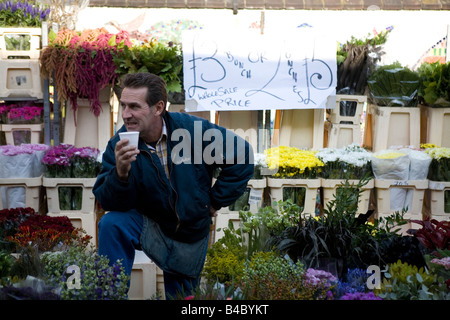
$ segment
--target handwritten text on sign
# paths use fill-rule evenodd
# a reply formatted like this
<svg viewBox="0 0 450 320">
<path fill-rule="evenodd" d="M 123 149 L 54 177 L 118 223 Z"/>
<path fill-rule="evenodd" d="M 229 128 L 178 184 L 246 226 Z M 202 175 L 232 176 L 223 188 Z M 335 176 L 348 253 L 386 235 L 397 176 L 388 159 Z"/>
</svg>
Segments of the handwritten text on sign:
<svg viewBox="0 0 450 320">
<path fill-rule="evenodd" d="M 326 105 L 329 96 L 335 96 L 336 80 L 336 42 L 327 38 L 317 38 L 306 32 L 291 33 L 288 39 L 282 35 L 274 36 L 254 34 L 248 35 L 233 35 L 217 37 L 207 31 L 183 31 L 183 51 L 184 83 L 187 111 L 223 110 L 246 110 L 320 108 L 331 107 Z"/>
</svg>

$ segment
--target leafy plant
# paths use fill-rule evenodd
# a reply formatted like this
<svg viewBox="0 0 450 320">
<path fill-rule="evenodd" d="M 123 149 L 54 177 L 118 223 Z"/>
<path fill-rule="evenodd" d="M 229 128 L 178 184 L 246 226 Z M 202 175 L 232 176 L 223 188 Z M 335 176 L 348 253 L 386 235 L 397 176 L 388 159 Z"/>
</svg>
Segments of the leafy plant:
<svg viewBox="0 0 450 320">
<path fill-rule="evenodd" d="M 422 228 L 415 231 L 414 235 L 427 250 L 432 251 L 439 249 L 450 249 L 450 222 L 445 220 L 439 221 L 432 219 L 427 218 L 423 220 L 411 220 L 411 222 L 416 223 L 422 226 Z"/>
<path fill-rule="evenodd" d="M 420 83 L 418 74 L 406 67 L 404 67 L 398 62 L 389 65 L 381 66 L 375 69 L 368 79 L 369 96 L 373 103 L 382 106 L 390 106 L 417 107 L 418 99 L 417 97 Z"/>
<path fill-rule="evenodd" d="M 145 41 L 141 44 L 123 48 L 123 50 L 115 52 L 113 60 L 116 66 L 116 74 L 118 78 L 128 73 L 149 72 L 156 74 L 165 80 L 168 92 L 181 92 L 182 86 L 180 78 L 182 71 L 182 57 L 180 47 L 172 43 L 164 44 L 153 39 L 150 41 Z"/>
<path fill-rule="evenodd" d="M 450 62 L 443 64 L 439 62 L 433 63 L 423 63 L 417 70 L 420 78 L 421 84 L 418 95 L 421 103 L 434 107 L 450 107 Z"/>
<path fill-rule="evenodd" d="M 82 247 L 73 246 L 64 251 L 58 252 L 46 252 L 41 256 L 41 260 L 44 267 L 43 276 L 47 284 L 61 288 L 61 299 L 66 300 L 118 300 L 127 299 L 128 285 L 129 277 L 126 273 L 120 261 L 110 264 L 108 258 L 97 253 L 97 251 L 92 249 L 88 250 Z M 80 271 L 80 288 L 70 288 L 67 284 L 70 274 L 66 273 L 69 266 L 77 266 Z"/>
<path fill-rule="evenodd" d="M 422 268 L 418 268 L 398 260 L 397 262 L 389 265 L 386 272 L 384 274 L 384 278 L 381 285 L 381 289 L 375 291 L 377 294 L 384 299 L 389 300 L 435 300 L 450 299 L 450 292 L 448 292 L 445 282 L 434 274 L 433 274 Z"/>
</svg>

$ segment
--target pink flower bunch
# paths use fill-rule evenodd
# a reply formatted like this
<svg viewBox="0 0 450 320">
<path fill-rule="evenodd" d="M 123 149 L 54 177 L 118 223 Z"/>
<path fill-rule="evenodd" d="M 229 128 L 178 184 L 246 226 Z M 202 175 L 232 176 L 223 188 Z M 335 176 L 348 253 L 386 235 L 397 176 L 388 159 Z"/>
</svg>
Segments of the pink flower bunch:
<svg viewBox="0 0 450 320">
<path fill-rule="evenodd" d="M 9 156 L 13 156 L 21 154 L 32 154 L 36 152 L 37 151 L 44 151 L 48 149 L 48 146 L 44 144 L 22 144 L 18 146 L 14 145 L 4 145 L 0 146 L 0 152 L 2 155 Z"/>
<path fill-rule="evenodd" d="M 11 107 L 9 111 L 8 118 L 11 119 L 16 119 L 21 118 L 25 120 L 30 120 L 32 119 L 41 117 L 41 116 L 43 112 L 43 107 L 39 106 L 25 106 L 23 107 Z"/>
<path fill-rule="evenodd" d="M 430 261 L 432 263 L 440 265 L 445 267 L 446 270 L 450 270 L 450 257 L 445 257 L 441 259 L 435 258 Z"/>
<path fill-rule="evenodd" d="M 70 149 L 74 147 L 73 146 L 68 144 L 59 144 L 61 145 L 54 146 L 50 148 L 49 149 L 44 156 L 42 160 L 42 163 L 46 165 L 55 165 L 64 166 L 66 167 L 70 165 L 70 159 L 71 153 Z"/>
</svg>

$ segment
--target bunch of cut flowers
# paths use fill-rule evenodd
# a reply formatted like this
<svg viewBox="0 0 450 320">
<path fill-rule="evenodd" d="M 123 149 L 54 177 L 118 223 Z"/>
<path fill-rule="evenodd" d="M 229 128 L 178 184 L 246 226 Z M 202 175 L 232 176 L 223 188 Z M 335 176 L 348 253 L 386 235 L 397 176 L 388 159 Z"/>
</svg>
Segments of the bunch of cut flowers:
<svg viewBox="0 0 450 320">
<path fill-rule="evenodd" d="M 99 159 L 100 155 L 100 151 L 98 149 L 90 147 L 83 147 L 79 148 L 69 144 L 62 144 L 48 148 L 41 162 L 45 165 L 45 177 L 52 178 L 95 178 L 100 171 L 101 167 L 101 163 Z"/>
<path fill-rule="evenodd" d="M 74 113 L 78 107 L 77 98 L 88 99 L 91 104 L 90 110 L 97 116 L 102 112 L 102 106 L 99 98 L 100 90 L 108 86 L 114 85 L 116 78 L 116 66 L 113 60 L 114 54 L 127 46 L 132 46 L 127 31 L 121 31 L 116 34 L 111 34 L 104 27 L 95 29 L 87 29 L 80 32 L 68 29 L 62 29 L 56 34 L 52 29 L 49 34 L 49 46 L 42 50 L 40 58 L 42 76 L 49 79 L 53 78 L 54 87 L 58 94 L 58 100 L 63 104 L 66 100 L 71 103 Z"/>
<path fill-rule="evenodd" d="M 439 147 L 434 145 L 426 144 L 421 147 L 424 148 L 426 153 L 432 158 L 430 166 L 428 175 L 428 179 L 435 181 L 450 181 L 450 148 L 444 147 Z"/>
<path fill-rule="evenodd" d="M 46 5 L 42 5 L 34 1 L 9 0 L 0 2 L 0 27 L 41 27 L 42 21 L 46 21 L 50 13 L 50 8 Z"/>
<path fill-rule="evenodd" d="M 264 152 L 269 170 L 277 170 L 277 172 L 271 176 L 274 178 L 297 179 L 315 179 L 319 177 L 319 173 L 325 164 L 316 156 L 317 151 L 307 150 L 303 150 L 298 148 L 285 146 L 280 146 L 267 149 Z"/>
<path fill-rule="evenodd" d="M 321 177 L 328 179 L 361 179 L 367 176 L 373 176 L 371 162 L 372 154 L 363 148 L 355 144 L 350 145 L 342 148 L 326 148 L 320 149 L 316 155 L 324 164 L 321 173 Z"/>
<path fill-rule="evenodd" d="M 38 124 L 43 122 L 43 105 L 12 104 L 7 107 L 7 123 L 12 124 Z"/>
<path fill-rule="evenodd" d="M 2 232 L 2 244 L 11 244 L 10 248 L 19 250 L 31 245 L 36 246 L 40 252 L 58 250 L 66 246 L 75 245 L 86 248 L 91 238 L 81 229 L 75 228 L 67 216 L 53 217 L 36 213 L 33 208 L 13 208 L 0 211 L 0 229 Z"/>
</svg>

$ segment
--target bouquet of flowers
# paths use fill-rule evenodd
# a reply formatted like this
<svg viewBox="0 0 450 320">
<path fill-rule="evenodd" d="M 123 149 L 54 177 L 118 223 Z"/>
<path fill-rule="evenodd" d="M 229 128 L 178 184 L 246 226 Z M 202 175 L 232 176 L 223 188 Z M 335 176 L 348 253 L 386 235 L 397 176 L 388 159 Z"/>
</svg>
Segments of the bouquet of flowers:
<svg viewBox="0 0 450 320">
<path fill-rule="evenodd" d="M 113 86 L 116 78 L 116 66 L 113 60 L 113 55 L 115 51 L 122 50 L 124 46 L 132 46 L 127 32 L 122 31 L 115 35 L 110 33 L 104 28 L 98 29 L 89 29 L 79 32 L 68 29 L 63 29 L 56 33 L 52 30 L 49 34 L 49 46 L 42 50 L 40 58 L 41 68 L 41 74 L 46 78 L 53 78 L 55 89 L 58 93 L 58 99 L 62 104 L 66 101 L 70 101 L 74 112 L 78 107 L 77 98 L 88 99 L 91 104 L 91 110 L 97 117 L 103 109 L 99 99 L 100 90 L 109 85 Z"/>
<path fill-rule="evenodd" d="M 321 160 L 317 158 L 315 151 L 307 150 L 302 150 L 294 147 L 280 146 L 265 150 L 267 164 L 270 170 L 279 169 L 272 177 L 277 178 L 300 179 L 313 179 L 318 178 L 319 173 L 324 164 Z"/>
<path fill-rule="evenodd" d="M 0 146 L 0 178 L 33 178 L 42 175 L 44 168 L 40 161 L 42 158 L 44 153 L 48 146 L 41 144 L 23 144 L 19 146 L 9 145 Z M 1 187 L 0 191 L 2 198 L 2 202 L 5 208 L 21 207 L 25 206 L 25 189 L 22 187 Z"/>
<path fill-rule="evenodd" d="M 38 124 L 43 122 L 43 106 L 33 105 L 27 106 L 13 105 L 9 106 L 8 114 L 7 118 L 9 119 L 7 123 L 14 124 Z"/>
<path fill-rule="evenodd" d="M 425 149 L 425 153 L 426 153 L 432 158 L 430 166 L 428 175 L 428 179 L 435 181 L 450 181 L 450 148 L 432 146 Z"/>
<path fill-rule="evenodd" d="M 328 179 L 361 179 L 367 175 L 373 176 L 372 171 L 371 162 L 372 154 L 363 148 L 355 144 L 353 144 L 346 147 L 340 148 L 324 148 L 318 151 L 316 157 L 324 163 L 321 174 L 322 177 Z"/>
<path fill-rule="evenodd" d="M 10 27 L 14 26 L 19 27 L 41 27 L 42 22 L 47 20 L 50 12 L 50 8 L 46 5 L 40 5 L 36 3 L 32 2 L 17 0 L 9 0 L 0 2 L 0 27 Z"/>
<path fill-rule="evenodd" d="M 61 144 L 50 148 L 49 148 L 42 160 L 42 162 L 45 166 L 45 176 L 49 178 L 92 178 L 96 177 L 100 170 L 101 166 L 101 162 L 99 160 L 100 152 L 97 148 L 85 147 L 78 148 L 68 144 Z"/>
</svg>

